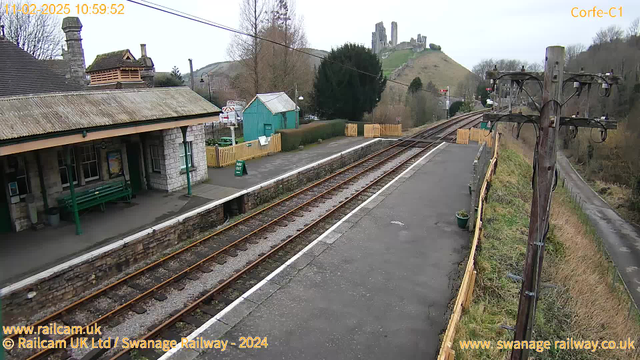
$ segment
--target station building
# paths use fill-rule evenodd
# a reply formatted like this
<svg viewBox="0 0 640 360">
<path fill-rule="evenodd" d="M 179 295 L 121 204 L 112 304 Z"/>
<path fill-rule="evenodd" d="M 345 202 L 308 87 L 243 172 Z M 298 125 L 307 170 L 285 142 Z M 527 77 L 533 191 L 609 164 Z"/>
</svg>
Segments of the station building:
<svg viewBox="0 0 640 360">
<path fill-rule="evenodd" d="M 63 22 L 68 48 L 63 54 L 64 60 L 46 61 L 38 60 L 0 35 L 0 149 L 0 232 L 20 231 L 45 224 L 55 210 L 64 211 L 62 199 L 75 198 L 79 194 L 99 202 L 104 189 L 123 183 L 128 193 L 119 200 L 126 200 L 143 190 L 152 189 L 170 192 L 187 187 L 187 177 L 192 185 L 208 178 L 206 158 L 204 124 L 215 120 L 221 110 L 187 87 L 147 88 L 144 76 L 150 65 L 148 61 L 136 62 L 128 51 L 112 53 L 108 59 L 123 59 L 108 64 L 98 71 L 112 71 L 118 76 L 115 86 L 102 78 L 93 86 L 87 83 L 79 34 L 81 26 L 77 18 L 65 18 Z M 120 86 L 123 80 L 141 85 L 134 89 Z M 130 75 L 129 79 L 122 79 L 123 70 Z"/>
</svg>

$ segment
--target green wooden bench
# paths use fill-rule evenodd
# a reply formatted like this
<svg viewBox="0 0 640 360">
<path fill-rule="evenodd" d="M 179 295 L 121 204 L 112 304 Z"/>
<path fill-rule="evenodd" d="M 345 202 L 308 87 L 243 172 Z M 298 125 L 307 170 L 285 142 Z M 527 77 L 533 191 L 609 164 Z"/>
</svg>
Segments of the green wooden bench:
<svg viewBox="0 0 640 360">
<path fill-rule="evenodd" d="M 102 211 L 105 211 L 105 202 L 114 201 L 120 199 L 126 199 L 127 203 L 131 201 L 132 192 L 128 182 L 126 181 L 110 183 L 86 190 L 75 192 L 77 209 L 81 210 L 93 207 L 93 206 L 100 205 Z M 73 212 L 73 207 L 71 194 L 57 198 L 58 206 L 62 209 L 69 212 Z"/>
</svg>

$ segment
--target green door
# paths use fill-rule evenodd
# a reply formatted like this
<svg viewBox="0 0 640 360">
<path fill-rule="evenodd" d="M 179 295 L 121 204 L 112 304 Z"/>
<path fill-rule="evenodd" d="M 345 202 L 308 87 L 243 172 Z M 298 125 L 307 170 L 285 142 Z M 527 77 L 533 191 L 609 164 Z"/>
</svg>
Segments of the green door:
<svg viewBox="0 0 640 360">
<path fill-rule="evenodd" d="M 0 176 L 0 181 L 4 186 L 0 190 L 0 234 L 3 233 L 11 232 L 12 230 L 10 213 L 8 203 L 6 199 L 6 192 L 5 188 L 6 184 Z"/>
<path fill-rule="evenodd" d="M 133 195 L 134 194 L 139 193 L 142 188 L 141 170 L 140 163 L 140 149 L 138 143 L 131 143 L 126 146 L 127 154 L 128 166 L 130 182 Z"/>
<path fill-rule="evenodd" d="M 264 136 L 269 137 L 273 134 L 273 128 L 271 124 L 264 124 Z"/>
</svg>

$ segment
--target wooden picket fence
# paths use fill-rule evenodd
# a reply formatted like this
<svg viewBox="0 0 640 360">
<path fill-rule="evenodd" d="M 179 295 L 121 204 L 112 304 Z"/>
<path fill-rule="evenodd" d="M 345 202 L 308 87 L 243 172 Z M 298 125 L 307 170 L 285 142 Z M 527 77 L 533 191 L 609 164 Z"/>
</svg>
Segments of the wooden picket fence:
<svg viewBox="0 0 640 360">
<path fill-rule="evenodd" d="M 477 128 L 473 128 L 469 129 L 457 129 L 456 143 L 461 144 L 467 144 L 471 141 L 475 141 L 479 143 L 487 143 L 487 146 L 493 147 L 493 138 L 490 134 L 489 130 L 485 130 Z"/>
<path fill-rule="evenodd" d="M 488 167 L 479 195 L 477 214 L 477 218 L 475 224 L 473 240 L 463 279 L 458 292 L 452 314 L 445 332 L 437 360 L 452 360 L 456 357 L 453 348 L 453 343 L 457 326 L 460 320 L 463 310 L 468 309 L 471 303 L 476 276 L 475 263 L 475 259 L 477 246 L 482 234 L 482 219 L 485 196 L 486 198 L 488 184 L 494 174 L 498 153 L 498 133 L 493 141 L 496 145 L 493 149 L 493 155 Z"/>
<path fill-rule="evenodd" d="M 358 133 L 357 124 L 349 124 L 349 123 L 345 125 L 345 136 L 350 137 L 357 137 Z"/>
<path fill-rule="evenodd" d="M 365 124 L 364 127 L 364 137 L 367 138 L 380 137 L 381 135 L 381 128 L 380 124 Z"/>
<path fill-rule="evenodd" d="M 227 147 L 206 146 L 207 164 L 208 167 L 222 167 L 234 164 L 238 160 L 245 160 L 262 157 L 274 153 L 281 152 L 281 135 L 277 133 L 272 135 L 268 144 L 263 146 L 260 145 L 258 140 L 255 140 Z"/>
<path fill-rule="evenodd" d="M 457 130 L 456 139 L 456 143 L 459 144 L 468 144 L 469 142 L 469 129 L 459 129 Z"/>
<path fill-rule="evenodd" d="M 402 125 L 400 124 L 380 124 L 381 128 L 381 136 L 402 136 Z"/>
<path fill-rule="evenodd" d="M 479 144 L 484 143 L 486 142 L 488 147 L 493 147 L 492 137 L 490 134 L 489 130 L 486 130 L 478 128 L 471 128 L 470 131 L 469 136 L 469 140 L 478 142 Z"/>
<path fill-rule="evenodd" d="M 402 136 L 402 124 L 364 124 L 364 136 L 367 137 L 395 136 Z"/>
</svg>

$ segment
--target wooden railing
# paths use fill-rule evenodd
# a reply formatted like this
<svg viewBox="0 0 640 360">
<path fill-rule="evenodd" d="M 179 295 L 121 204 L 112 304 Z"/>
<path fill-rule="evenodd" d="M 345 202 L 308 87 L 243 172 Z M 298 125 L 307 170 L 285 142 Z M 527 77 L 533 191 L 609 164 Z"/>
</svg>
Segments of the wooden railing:
<svg viewBox="0 0 640 360">
<path fill-rule="evenodd" d="M 273 134 L 270 139 L 269 143 L 267 145 L 261 146 L 258 140 L 251 141 L 227 147 L 206 146 L 207 163 L 208 167 L 222 167 L 234 164 L 238 160 L 245 160 L 262 157 L 274 153 L 281 152 L 281 134 Z"/>
<path fill-rule="evenodd" d="M 455 336 L 456 328 L 459 322 L 463 309 L 467 310 L 471 303 L 476 276 L 475 263 L 475 258 L 477 246 L 482 234 L 482 219 L 485 196 L 486 198 L 488 184 L 494 172 L 498 154 L 498 135 L 497 132 L 494 141 L 493 155 L 488 167 L 479 195 L 478 200 L 477 218 L 475 223 L 474 234 L 470 251 L 470 255 L 467 263 L 463 279 L 458 292 L 452 314 L 441 344 L 438 360 L 452 360 L 456 357 L 453 348 L 453 341 Z"/>
</svg>

